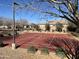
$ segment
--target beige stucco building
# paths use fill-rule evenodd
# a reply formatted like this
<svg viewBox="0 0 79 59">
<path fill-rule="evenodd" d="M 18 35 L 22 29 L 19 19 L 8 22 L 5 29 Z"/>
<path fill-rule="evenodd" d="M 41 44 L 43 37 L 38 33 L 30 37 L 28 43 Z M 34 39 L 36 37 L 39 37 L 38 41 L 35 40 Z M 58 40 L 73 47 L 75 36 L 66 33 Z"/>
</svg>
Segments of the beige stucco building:
<svg viewBox="0 0 79 59">
<path fill-rule="evenodd" d="M 39 24 L 39 28 L 43 31 L 45 31 L 45 24 Z"/>
<path fill-rule="evenodd" d="M 52 32 L 56 31 L 57 27 L 56 29 L 56 25 L 58 22 L 62 24 L 63 25 L 62 30 L 62 32 L 67 32 L 68 22 L 65 20 L 51 20 L 53 21 L 48 21 L 48 23 L 50 27 L 50 32 Z M 40 29 L 44 31 L 45 31 L 45 24 L 39 24 Z"/>
</svg>

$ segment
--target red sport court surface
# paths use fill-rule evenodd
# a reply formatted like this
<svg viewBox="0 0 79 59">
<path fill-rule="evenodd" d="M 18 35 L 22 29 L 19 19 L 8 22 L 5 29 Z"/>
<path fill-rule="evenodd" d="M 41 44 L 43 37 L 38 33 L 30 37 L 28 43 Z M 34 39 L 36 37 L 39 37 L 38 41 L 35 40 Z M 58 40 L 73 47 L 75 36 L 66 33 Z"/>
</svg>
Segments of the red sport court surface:
<svg viewBox="0 0 79 59">
<path fill-rule="evenodd" d="M 16 36 L 16 44 L 19 45 L 20 48 L 25 48 L 32 45 L 38 47 L 38 48 L 41 47 L 49 46 L 50 45 L 46 43 L 46 40 L 55 38 L 62 39 L 72 39 L 72 36 L 68 34 L 57 34 L 43 33 L 29 33 L 25 32 L 27 33 L 21 34 L 18 36 Z M 11 37 L 4 37 L 6 38 L 2 38 L 4 43 L 9 45 L 6 46 L 11 46 L 12 42 L 13 42 L 13 38 Z"/>
</svg>

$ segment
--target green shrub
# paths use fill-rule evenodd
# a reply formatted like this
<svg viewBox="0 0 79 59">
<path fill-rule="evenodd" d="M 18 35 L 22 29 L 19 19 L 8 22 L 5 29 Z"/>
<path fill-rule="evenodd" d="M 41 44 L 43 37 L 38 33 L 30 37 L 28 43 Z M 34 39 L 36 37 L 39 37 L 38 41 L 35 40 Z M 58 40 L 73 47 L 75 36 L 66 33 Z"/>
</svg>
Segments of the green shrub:
<svg viewBox="0 0 79 59">
<path fill-rule="evenodd" d="M 12 36 L 13 35 L 13 31 L 4 31 L 3 34 L 5 36 Z M 19 35 L 20 34 L 16 31 L 15 30 L 15 35 Z"/>
<path fill-rule="evenodd" d="M 0 37 L 4 37 L 4 35 L 2 34 L 0 34 Z"/>
<path fill-rule="evenodd" d="M 46 47 L 45 47 L 41 49 L 41 53 L 44 54 L 49 54 L 49 49 Z"/>
<path fill-rule="evenodd" d="M 61 59 L 64 59 L 65 55 L 62 49 L 63 48 L 57 48 L 55 52 L 56 52 L 56 56 L 57 54 L 60 58 L 61 56 Z"/>
<path fill-rule="evenodd" d="M 28 52 L 33 53 L 35 53 L 37 50 L 38 49 L 33 46 L 30 46 L 26 49 L 28 49 Z"/>
<path fill-rule="evenodd" d="M 4 46 L 3 42 L 0 42 L 0 47 L 3 47 Z"/>
</svg>

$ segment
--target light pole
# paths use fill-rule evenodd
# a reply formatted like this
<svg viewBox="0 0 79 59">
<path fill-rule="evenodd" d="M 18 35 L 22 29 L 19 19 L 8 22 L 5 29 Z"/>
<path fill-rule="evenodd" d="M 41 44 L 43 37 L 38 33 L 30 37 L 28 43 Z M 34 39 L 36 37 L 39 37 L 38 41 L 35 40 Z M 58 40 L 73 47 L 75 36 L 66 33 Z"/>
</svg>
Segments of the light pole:
<svg viewBox="0 0 79 59">
<path fill-rule="evenodd" d="M 16 11 L 15 8 L 16 10 L 16 5 L 19 6 L 19 4 L 14 1 L 13 2 L 13 8 L 12 6 L 13 10 L 13 38 L 12 49 L 16 49 L 16 44 L 15 40 L 16 42 L 15 37 L 15 32 L 16 28 L 15 23 L 15 15 Z M 24 8 L 28 6 L 29 5 L 23 5 L 25 6 L 21 5 L 21 8 Z"/>
<path fill-rule="evenodd" d="M 15 2 L 13 2 L 13 38 L 12 49 L 15 49 L 16 47 L 15 36 Z"/>
<path fill-rule="evenodd" d="M 16 42 L 15 37 L 16 31 L 15 33 L 16 28 L 15 23 L 15 14 L 16 12 L 15 8 L 16 10 L 16 5 L 19 6 L 19 4 L 14 1 L 13 2 L 13 8 L 12 6 L 13 10 L 13 38 L 12 49 L 16 49 Z M 22 5 L 22 7 L 23 7 L 23 6 Z"/>
<path fill-rule="evenodd" d="M 15 21 L 15 15 L 16 11 L 15 8 L 16 10 L 16 5 L 19 6 L 19 4 L 14 1 L 16 0 L 13 0 L 12 6 L 13 12 L 12 10 L 13 16 L 13 29 L 12 27 L 13 33 L 13 38 L 12 49 L 15 49 L 16 47 L 16 43 L 15 40 L 16 42 L 15 37 L 15 28 L 16 30 Z M 28 6 L 29 5 L 25 4 L 27 5 L 22 5 L 19 7 L 24 8 Z M 11 5 L 6 5 L 0 4 L 0 6 L 9 6 Z"/>
</svg>

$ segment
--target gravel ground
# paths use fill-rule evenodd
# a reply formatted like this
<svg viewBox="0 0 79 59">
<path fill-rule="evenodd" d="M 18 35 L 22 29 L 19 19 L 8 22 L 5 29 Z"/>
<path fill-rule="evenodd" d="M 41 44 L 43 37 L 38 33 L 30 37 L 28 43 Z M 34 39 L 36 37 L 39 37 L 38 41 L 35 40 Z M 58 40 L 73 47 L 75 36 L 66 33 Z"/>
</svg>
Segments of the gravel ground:
<svg viewBox="0 0 79 59">
<path fill-rule="evenodd" d="M 55 53 L 50 52 L 50 54 L 49 55 L 39 54 L 39 52 L 34 53 L 36 54 L 28 53 L 27 54 L 27 49 L 20 48 L 13 50 L 9 47 L 2 47 L 4 48 L 0 48 L 0 59 L 61 59 L 55 55 Z"/>
</svg>

